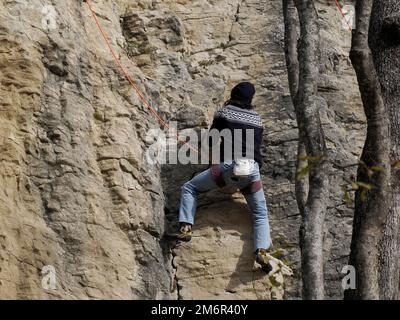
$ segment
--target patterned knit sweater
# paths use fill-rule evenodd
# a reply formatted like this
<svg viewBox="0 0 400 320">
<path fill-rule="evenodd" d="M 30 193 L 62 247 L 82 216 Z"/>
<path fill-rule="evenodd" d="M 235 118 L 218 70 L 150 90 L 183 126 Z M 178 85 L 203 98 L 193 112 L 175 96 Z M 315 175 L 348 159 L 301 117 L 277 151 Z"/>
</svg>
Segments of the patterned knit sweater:
<svg viewBox="0 0 400 320">
<path fill-rule="evenodd" d="M 214 116 L 213 124 L 209 130 L 216 129 L 220 131 L 227 129 L 231 131 L 231 135 L 225 136 L 221 134 L 220 157 L 221 162 L 232 160 L 241 157 L 254 159 L 259 164 L 260 169 L 262 165 L 261 147 L 263 132 L 263 127 L 261 118 L 256 111 L 242 108 L 232 105 L 228 105 L 217 110 Z M 232 154 L 224 154 L 224 150 L 225 144 L 231 144 L 232 148 Z M 240 139 L 239 142 L 239 151 L 234 149 L 237 137 L 241 137 L 241 149 L 240 146 Z M 246 134 L 246 130 L 252 130 L 254 134 L 252 135 Z M 212 142 L 210 137 L 210 147 L 215 147 Z"/>
</svg>

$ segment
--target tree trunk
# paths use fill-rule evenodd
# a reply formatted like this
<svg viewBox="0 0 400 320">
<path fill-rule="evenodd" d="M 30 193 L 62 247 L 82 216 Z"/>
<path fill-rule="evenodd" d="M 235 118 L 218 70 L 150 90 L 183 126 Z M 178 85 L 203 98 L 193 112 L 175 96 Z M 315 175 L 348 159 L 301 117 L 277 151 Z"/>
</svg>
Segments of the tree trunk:
<svg viewBox="0 0 400 320">
<path fill-rule="evenodd" d="M 304 185 L 297 185 L 304 190 L 297 190 L 296 195 L 302 217 L 302 224 L 300 230 L 300 239 L 303 287 L 303 299 L 324 299 L 323 251 L 323 229 L 326 212 L 326 206 L 328 190 L 328 164 L 325 159 L 326 147 L 317 105 L 317 89 L 319 74 L 319 30 L 317 13 L 313 0 L 294 0 L 298 13 L 300 26 L 300 39 L 297 46 L 297 32 L 293 24 L 295 23 L 293 2 L 289 0 L 283 0 L 285 24 L 285 48 L 291 92 L 296 114 L 299 131 L 299 152 L 305 152 L 309 158 L 322 158 L 313 165 L 308 177 L 308 192 L 304 189 Z M 298 76 L 295 72 L 298 67 Z"/>
<path fill-rule="evenodd" d="M 345 299 L 379 299 L 379 245 L 383 235 L 383 228 L 388 216 L 388 207 L 387 200 L 390 165 L 389 158 L 389 134 L 388 121 L 379 81 L 374 65 L 371 52 L 368 45 L 368 35 L 372 5 L 372 0 L 358 0 L 356 7 L 356 14 L 357 26 L 353 33 L 352 46 L 350 57 L 356 72 L 367 121 L 367 135 L 361 159 L 365 164 L 358 167 L 357 181 L 366 183 L 376 186 L 370 190 L 359 187 L 356 193 L 352 240 L 349 264 L 356 268 L 356 289 L 345 291 Z M 366 169 L 374 166 L 380 166 L 383 170 L 376 171 L 371 177 Z"/>
<path fill-rule="evenodd" d="M 283 10 L 285 30 L 284 39 L 286 64 L 287 66 L 289 88 L 294 108 L 297 108 L 295 99 L 298 91 L 299 73 L 299 66 L 297 50 L 298 28 L 297 10 L 294 4 L 293 0 L 283 0 Z M 296 199 L 300 214 L 303 216 L 308 194 L 308 181 L 305 179 L 296 179 L 295 184 L 295 189 Z M 301 160 L 306 157 L 306 152 L 304 144 L 304 139 L 299 134 L 298 149 L 297 153 L 296 172 L 300 172 L 303 168 L 308 166 L 308 162 L 305 160 Z"/>
<path fill-rule="evenodd" d="M 400 160 L 400 1 L 396 0 L 375 0 L 373 6 L 371 18 L 370 37 L 369 41 L 373 56 L 373 59 L 381 85 L 383 98 L 389 118 L 390 124 L 390 157 L 391 163 Z M 399 291 L 399 257 L 400 197 L 400 170 L 392 167 L 391 172 L 389 203 L 389 213 L 387 217 L 383 238 L 380 245 L 380 253 L 381 263 L 379 285 L 380 283 L 380 295 L 381 299 L 397 299 Z"/>
</svg>

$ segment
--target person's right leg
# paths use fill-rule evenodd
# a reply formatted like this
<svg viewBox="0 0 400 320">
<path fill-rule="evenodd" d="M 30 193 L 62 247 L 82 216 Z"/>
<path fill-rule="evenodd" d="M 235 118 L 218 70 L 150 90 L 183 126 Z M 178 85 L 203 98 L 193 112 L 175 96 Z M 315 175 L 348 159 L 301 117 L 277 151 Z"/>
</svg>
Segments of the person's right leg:
<svg viewBox="0 0 400 320">
<path fill-rule="evenodd" d="M 196 176 L 192 179 L 184 184 L 182 188 L 181 199 L 179 211 L 179 216 L 180 228 L 178 231 L 165 234 L 168 238 L 185 241 L 191 241 L 191 228 L 194 223 L 194 221 L 197 205 L 197 199 L 198 193 L 206 192 L 218 188 L 217 182 L 215 181 L 216 177 L 212 174 L 211 167 Z M 221 163 L 219 166 L 219 172 L 220 174 L 219 179 L 223 179 L 222 174 L 232 167 L 228 164 Z"/>
<path fill-rule="evenodd" d="M 211 169 L 208 169 L 196 176 L 191 180 L 185 183 L 182 188 L 181 199 L 179 211 L 179 222 L 182 223 L 193 225 L 197 206 L 197 195 L 201 192 L 206 192 L 218 188 L 218 187 L 212 176 Z"/>
<path fill-rule="evenodd" d="M 268 274 L 272 269 L 267 252 L 267 250 L 271 244 L 270 234 L 270 230 L 268 218 L 268 211 L 263 189 L 261 189 L 256 192 L 245 195 L 246 200 L 250 208 L 253 215 L 254 241 L 255 252 L 256 256 L 256 260 L 261 266 L 262 270 Z"/>
</svg>

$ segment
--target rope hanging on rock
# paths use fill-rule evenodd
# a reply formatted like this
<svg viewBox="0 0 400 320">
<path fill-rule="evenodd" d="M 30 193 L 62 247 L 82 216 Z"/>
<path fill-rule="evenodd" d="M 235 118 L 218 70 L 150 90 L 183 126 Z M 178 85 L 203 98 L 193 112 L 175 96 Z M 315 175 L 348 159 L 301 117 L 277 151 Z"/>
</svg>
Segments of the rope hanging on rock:
<svg viewBox="0 0 400 320">
<path fill-rule="evenodd" d="M 120 59 L 111 44 L 107 32 L 103 28 L 98 18 L 96 13 L 93 8 L 90 0 L 85 0 L 95 22 L 107 46 L 121 73 L 126 79 L 130 84 L 134 90 L 137 94 L 139 98 L 150 111 L 164 129 L 172 129 L 169 125 L 157 112 L 150 104 L 129 74 L 122 64 Z M 183 139 L 177 133 L 177 141 L 187 145 L 189 148 L 197 153 L 199 153 L 197 149 L 191 145 L 185 140 Z"/>
<path fill-rule="evenodd" d="M 342 8 L 338 0 L 335 0 L 336 5 L 343 19 L 346 23 L 349 28 L 349 31 L 352 32 L 352 28 L 349 22 L 346 18 Z"/>
</svg>

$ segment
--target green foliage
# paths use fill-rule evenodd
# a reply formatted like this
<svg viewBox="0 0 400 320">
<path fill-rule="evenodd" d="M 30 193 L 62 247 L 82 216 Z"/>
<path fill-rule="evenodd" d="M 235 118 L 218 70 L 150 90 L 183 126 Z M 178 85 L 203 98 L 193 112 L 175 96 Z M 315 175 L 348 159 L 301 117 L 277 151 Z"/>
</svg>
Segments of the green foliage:
<svg viewBox="0 0 400 320">
<path fill-rule="evenodd" d="M 270 253 L 272 256 L 278 259 L 281 259 L 283 256 L 284 258 L 285 252 L 282 248 L 279 248 Z"/>
<path fill-rule="evenodd" d="M 297 172 L 296 179 L 299 180 L 303 179 L 304 178 L 308 175 L 311 169 L 311 166 L 309 165 L 307 166 L 302 168 Z"/>
<path fill-rule="evenodd" d="M 343 194 L 344 192 L 343 199 L 346 203 L 346 205 L 350 208 L 353 203 L 353 201 L 349 191 L 346 185 L 343 185 L 342 188 Z"/>
<path fill-rule="evenodd" d="M 352 181 L 350 185 L 351 185 L 350 189 L 347 184 L 342 186 L 343 195 L 343 199 L 347 206 L 350 207 L 352 206 L 353 202 L 351 194 L 351 192 L 359 190 L 360 192 L 360 199 L 363 203 L 366 200 L 367 194 L 370 190 L 377 188 L 376 186 L 370 183 L 368 183 L 360 181 Z"/>
<path fill-rule="evenodd" d="M 383 171 L 386 169 L 382 166 L 376 165 L 375 166 L 371 166 L 370 168 L 371 170 L 376 172 L 379 171 Z"/>
<path fill-rule="evenodd" d="M 295 266 L 294 262 L 288 259 L 289 258 L 285 258 L 281 260 L 283 261 L 282 262 L 287 266 L 293 270 Z"/>
<path fill-rule="evenodd" d="M 360 199 L 363 203 L 366 199 L 367 191 L 368 190 L 364 189 L 360 192 Z"/>
<path fill-rule="evenodd" d="M 326 158 L 325 157 L 324 155 L 320 155 L 318 156 L 299 156 L 298 159 L 302 161 L 307 161 L 308 163 L 308 165 L 303 167 L 299 169 L 296 175 L 296 179 L 299 180 L 300 180 L 308 176 L 310 172 L 315 166 L 318 162 L 322 161 Z"/>
<path fill-rule="evenodd" d="M 360 160 L 359 163 L 360 167 L 364 169 L 364 170 L 370 179 L 376 172 L 385 171 L 385 169 L 383 166 L 377 165 L 369 166 L 364 162 Z"/>
<path fill-rule="evenodd" d="M 371 190 L 377 187 L 370 183 L 367 183 L 359 181 L 354 181 L 356 182 L 351 183 L 357 186 L 357 188 L 353 190 L 356 190 L 360 188 L 366 190 Z"/>
<path fill-rule="evenodd" d="M 348 186 L 347 184 L 342 186 L 343 195 L 343 199 L 350 208 L 353 202 L 351 192 L 359 190 L 360 201 L 364 202 L 367 198 L 368 191 L 378 188 L 373 184 L 368 182 L 360 181 L 350 181 Z M 364 162 L 360 160 L 358 163 L 359 167 L 367 174 L 368 178 L 372 178 L 375 173 L 385 171 L 384 167 L 380 165 L 375 165 L 369 166 Z M 400 167 L 400 162 L 399 165 Z"/>
</svg>

